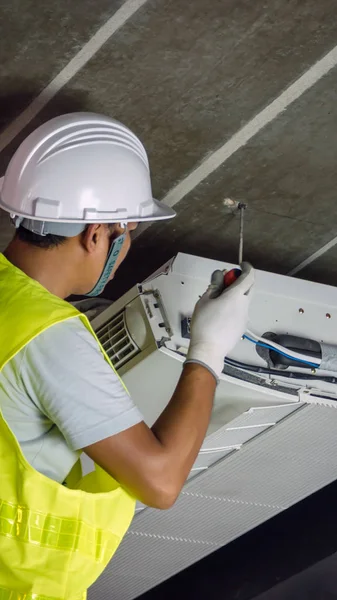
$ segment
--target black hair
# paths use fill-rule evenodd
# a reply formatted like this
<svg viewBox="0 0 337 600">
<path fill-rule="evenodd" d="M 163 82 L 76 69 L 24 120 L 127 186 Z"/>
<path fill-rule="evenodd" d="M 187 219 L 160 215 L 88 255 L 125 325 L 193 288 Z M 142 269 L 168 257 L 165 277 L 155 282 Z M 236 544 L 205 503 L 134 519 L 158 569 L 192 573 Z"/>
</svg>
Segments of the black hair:
<svg viewBox="0 0 337 600">
<path fill-rule="evenodd" d="M 20 240 L 31 245 L 41 248 L 48 249 L 52 249 L 65 243 L 68 238 L 64 236 L 61 236 L 52 234 L 48 234 L 44 236 L 34 233 L 20 225 L 16 232 L 16 237 Z"/>
<path fill-rule="evenodd" d="M 20 240 L 24 242 L 39 248 L 48 249 L 52 249 L 57 247 L 63 244 L 67 241 L 68 237 L 52 234 L 48 234 L 44 236 L 34 233 L 20 225 L 16 232 L 16 237 Z M 107 224 L 111 233 L 113 233 L 117 223 Z"/>
</svg>

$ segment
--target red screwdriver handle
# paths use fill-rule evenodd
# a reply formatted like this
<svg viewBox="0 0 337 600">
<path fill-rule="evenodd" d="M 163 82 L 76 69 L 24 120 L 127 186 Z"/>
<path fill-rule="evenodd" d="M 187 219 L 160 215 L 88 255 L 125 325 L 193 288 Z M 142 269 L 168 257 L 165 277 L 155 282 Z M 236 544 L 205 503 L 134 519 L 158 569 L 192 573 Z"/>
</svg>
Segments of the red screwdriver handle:
<svg viewBox="0 0 337 600">
<path fill-rule="evenodd" d="M 240 269 L 236 268 L 230 270 L 225 272 L 224 277 L 224 288 L 228 288 L 231 285 L 240 277 L 241 273 L 242 273 Z"/>
</svg>

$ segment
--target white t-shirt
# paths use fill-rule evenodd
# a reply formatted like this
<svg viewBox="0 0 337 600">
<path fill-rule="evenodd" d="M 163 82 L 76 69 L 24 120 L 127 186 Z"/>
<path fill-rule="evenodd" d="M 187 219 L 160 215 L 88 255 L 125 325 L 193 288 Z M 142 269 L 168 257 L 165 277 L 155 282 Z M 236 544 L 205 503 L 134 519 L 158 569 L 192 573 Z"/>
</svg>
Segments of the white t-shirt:
<svg viewBox="0 0 337 600">
<path fill-rule="evenodd" d="M 38 471 L 62 483 L 78 458 L 80 449 L 129 428 L 143 420 L 142 416 L 123 387 L 118 377 L 105 360 L 95 339 L 79 319 L 75 318 L 52 326 L 33 340 L 6 365 L 0 373 L 0 405 L 4 418 L 15 435 L 28 462 Z"/>
</svg>

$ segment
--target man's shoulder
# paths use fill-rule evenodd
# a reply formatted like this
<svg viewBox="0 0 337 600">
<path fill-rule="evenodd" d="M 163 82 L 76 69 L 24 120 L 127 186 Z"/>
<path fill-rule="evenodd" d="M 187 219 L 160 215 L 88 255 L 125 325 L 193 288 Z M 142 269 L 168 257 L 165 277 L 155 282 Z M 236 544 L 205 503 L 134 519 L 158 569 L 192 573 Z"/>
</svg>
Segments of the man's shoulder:
<svg viewBox="0 0 337 600">
<path fill-rule="evenodd" d="M 46 352 L 55 351 L 56 346 L 62 349 L 66 354 L 81 347 L 83 349 L 87 348 L 89 351 L 100 352 L 99 346 L 95 338 L 82 321 L 79 314 L 79 316 L 64 320 L 49 327 L 32 340 L 27 346 L 27 352 L 31 351 L 38 347 L 43 347 Z"/>
</svg>

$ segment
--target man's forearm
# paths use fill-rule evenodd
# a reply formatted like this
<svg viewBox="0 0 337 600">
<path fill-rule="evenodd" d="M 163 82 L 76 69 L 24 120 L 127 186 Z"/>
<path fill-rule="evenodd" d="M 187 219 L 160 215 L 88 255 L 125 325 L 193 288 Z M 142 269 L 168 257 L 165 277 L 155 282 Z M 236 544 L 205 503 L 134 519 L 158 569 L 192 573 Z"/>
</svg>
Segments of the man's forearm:
<svg viewBox="0 0 337 600">
<path fill-rule="evenodd" d="M 194 463 L 205 436 L 208 427 L 211 414 L 216 386 L 216 380 L 207 368 L 200 365 L 191 363 L 185 366 L 175 391 L 169 403 L 152 428 L 153 432 L 165 450 L 170 458 L 172 468 L 174 468 L 175 476 L 179 475 L 179 483 L 182 487 Z"/>
</svg>

